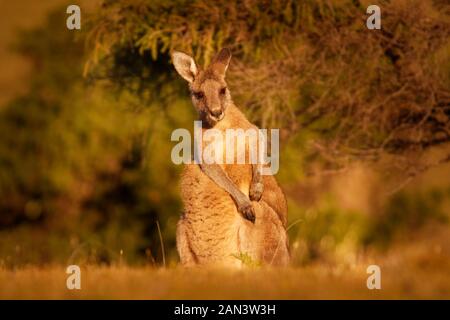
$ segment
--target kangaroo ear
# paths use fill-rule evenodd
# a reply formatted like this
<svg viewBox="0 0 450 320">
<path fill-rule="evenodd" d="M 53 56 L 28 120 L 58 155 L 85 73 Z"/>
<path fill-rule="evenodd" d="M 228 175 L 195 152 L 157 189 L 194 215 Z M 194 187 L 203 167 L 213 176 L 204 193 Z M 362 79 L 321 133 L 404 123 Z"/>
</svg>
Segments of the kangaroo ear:
<svg viewBox="0 0 450 320">
<path fill-rule="evenodd" d="M 198 69 L 194 60 L 192 57 L 182 52 L 176 51 L 175 51 L 171 54 L 174 66 L 177 71 L 184 79 L 190 83 L 192 83 L 197 75 L 198 73 Z"/>
<path fill-rule="evenodd" d="M 223 48 L 215 57 L 213 61 L 213 67 L 216 72 L 222 76 L 225 76 L 228 66 L 232 56 L 231 51 L 227 48 Z"/>
</svg>

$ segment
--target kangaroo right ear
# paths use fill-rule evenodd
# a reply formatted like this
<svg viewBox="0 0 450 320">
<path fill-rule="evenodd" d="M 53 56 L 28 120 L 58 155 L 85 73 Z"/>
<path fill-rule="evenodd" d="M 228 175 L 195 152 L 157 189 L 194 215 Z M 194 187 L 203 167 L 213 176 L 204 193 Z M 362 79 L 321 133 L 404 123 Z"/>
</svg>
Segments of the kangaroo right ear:
<svg viewBox="0 0 450 320">
<path fill-rule="evenodd" d="M 226 72 L 232 56 L 231 51 L 227 48 L 223 48 L 215 57 L 213 60 L 213 67 L 217 73 L 224 77 Z"/>
<path fill-rule="evenodd" d="M 182 52 L 176 51 L 174 51 L 171 56 L 172 56 L 173 63 L 175 68 L 180 75 L 186 80 L 190 83 L 192 83 L 197 75 L 198 73 L 198 69 L 194 60 L 192 57 Z"/>
</svg>

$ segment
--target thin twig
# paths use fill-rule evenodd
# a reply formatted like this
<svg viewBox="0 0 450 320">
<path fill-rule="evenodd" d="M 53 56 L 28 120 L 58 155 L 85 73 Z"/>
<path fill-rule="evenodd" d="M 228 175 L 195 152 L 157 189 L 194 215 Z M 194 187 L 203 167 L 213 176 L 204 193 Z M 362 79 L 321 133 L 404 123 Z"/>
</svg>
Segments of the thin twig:
<svg viewBox="0 0 450 320">
<path fill-rule="evenodd" d="M 162 252 L 163 266 L 166 267 L 165 252 L 164 244 L 160 227 L 159 222 L 157 219 L 156 223 L 160 240 L 161 248 Z"/>
</svg>

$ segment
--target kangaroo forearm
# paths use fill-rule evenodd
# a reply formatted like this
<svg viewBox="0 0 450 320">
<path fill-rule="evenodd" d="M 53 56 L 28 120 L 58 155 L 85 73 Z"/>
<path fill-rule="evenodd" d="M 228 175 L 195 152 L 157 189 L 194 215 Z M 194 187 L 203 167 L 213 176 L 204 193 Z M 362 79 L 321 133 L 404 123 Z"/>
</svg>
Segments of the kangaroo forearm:
<svg viewBox="0 0 450 320">
<path fill-rule="evenodd" d="M 262 169 L 262 165 L 260 164 L 252 164 L 252 183 L 261 183 L 262 181 L 262 173 L 261 175 Z"/>
<path fill-rule="evenodd" d="M 253 164 L 252 167 L 252 178 L 249 190 L 249 196 L 250 200 L 255 201 L 259 201 L 261 198 L 264 190 L 264 186 L 262 176 L 262 165 L 260 164 Z"/>
<path fill-rule="evenodd" d="M 225 172 L 219 165 L 215 164 L 201 164 L 200 167 L 203 172 L 220 187 L 228 193 L 229 193 L 235 202 L 238 203 L 243 200 L 246 196 L 241 192 L 231 180 Z"/>
<path fill-rule="evenodd" d="M 219 165 L 215 164 L 201 164 L 200 167 L 203 172 L 213 181 L 230 195 L 235 203 L 239 212 L 243 215 L 243 217 L 253 223 L 255 222 L 255 213 L 253 209 L 252 204 L 249 198 L 237 188 L 235 184 L 231 180 L 226 173 Z"/>
</svg>

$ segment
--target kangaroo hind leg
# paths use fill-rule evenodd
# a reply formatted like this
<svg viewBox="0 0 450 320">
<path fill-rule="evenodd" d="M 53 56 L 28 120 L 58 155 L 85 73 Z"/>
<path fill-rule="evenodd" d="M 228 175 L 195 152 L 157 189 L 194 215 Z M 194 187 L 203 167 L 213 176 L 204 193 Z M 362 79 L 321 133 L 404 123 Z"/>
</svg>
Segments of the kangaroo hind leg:
<svg viewBox="0 0 450 320">
<path fill-rule="evenodd" d="M 183 217 L 182 217 L 177 224 L 176 237 L 176 242 L 177 250 L 179 254 L 180 258 L 182 264 L 186 266 L 192 265 L 196 265 L 198 262 L 196 257 L 190 246 L 190 244 L 186 228 L 186 222 Z"/>
</svg>

